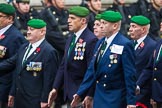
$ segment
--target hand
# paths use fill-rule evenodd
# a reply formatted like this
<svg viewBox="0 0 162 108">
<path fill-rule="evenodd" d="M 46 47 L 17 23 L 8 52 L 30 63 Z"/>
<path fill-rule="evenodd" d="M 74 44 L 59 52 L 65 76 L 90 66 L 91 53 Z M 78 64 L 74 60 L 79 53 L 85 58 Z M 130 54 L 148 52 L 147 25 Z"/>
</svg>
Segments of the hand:
<svg viewBox="0 0 162 108">
<path fill-rule="evenodd" d="M 41 108 L 48 108 L 48 103 L 42 102 L 41 103 Z"/>
<path fill-rule="evenodd" d="M 137 84 L 136 89 L 136 95 L 139 95 L 140 93 L 140 88 Z"/>
<path fill-rule="evenodd" d="M 82 103 L 84 107 L 85 108 L 93 108 L 93 98 L 89 96 L 86 96 Z"/>
<path fill-rule="evenodd" d="M 81 100 L 82 99 L 78 96 L 80 95 L 75 94 L 74 96 L 73 94 L 73 99 L 71 103 L 71 107 L 73 108 L 77 106 Z"/>
<path fill-rule="evenodd" d="M 49 93 L 48 102 L 48 107 L 50 107 L 51 106 L 53 101 L 55 100 L 57 96 L 57 92 L 56 89 L 51 89 L 53 90 Z"/>
<path fill-rule="evenodd" d="M 14 97 L 10 95 L 9 94 L 8 101 L 8 107 L 13 107 L 14 105 Z"/>
<path fill-rule="evenodd" d="M 127 108 L 136 108 L 136 105 L 127 105 Z"/>
<path fill-rule="evenodd" d="M 153 108 L 157 108 L 157 103 L 152 99 L 150 99 L 150 104 L 151 104 Z"/>
</svg>

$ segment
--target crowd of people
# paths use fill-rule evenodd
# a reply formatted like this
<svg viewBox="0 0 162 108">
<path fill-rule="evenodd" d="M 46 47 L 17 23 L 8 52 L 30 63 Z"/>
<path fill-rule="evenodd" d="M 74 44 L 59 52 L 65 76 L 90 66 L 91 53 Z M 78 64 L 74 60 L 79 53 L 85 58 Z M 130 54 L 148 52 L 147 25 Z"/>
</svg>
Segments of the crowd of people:
<svg viewBox="0 0 162 108">
<path fill-rule="evenodd" d="M 30 0 L 13 0 L 12 4 L 4 3 L 0 3 L 0 108 L 162 108 L 162 39 L 162 0 L 139 0 L 135 3 L 130 4 L 126 4 L 124 0 L 113 0 L 113 4 L 104 10 L 102 8 L 102 0 L 84 0 L 85 2 L 77 6 L 72 6 L 67 9 L 65 7 L 65 0 L 46 0 L 42 1 L 43 6 L 42 10 L 37 10 L 30 6 Z"/>
</svg>

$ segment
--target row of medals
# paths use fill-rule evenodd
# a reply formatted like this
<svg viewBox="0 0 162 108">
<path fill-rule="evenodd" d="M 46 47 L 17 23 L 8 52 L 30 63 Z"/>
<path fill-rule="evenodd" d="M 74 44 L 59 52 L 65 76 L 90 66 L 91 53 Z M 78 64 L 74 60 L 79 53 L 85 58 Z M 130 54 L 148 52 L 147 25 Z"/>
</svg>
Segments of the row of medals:
<svg viewBox="0 0 162 108">
<path fill-rule="evenodd" d="M 29 71 L 34 71 L 33 74 L 33 76 L 37 76 L 38 73 L 36 73 L 42 70 L 42 67 L 40 63 L 40 66 L 36 66 L 32 65 L 34 66 L 31 65 L 27 65 L 26 70 Z"/>
<path fill-rule="evenodd" d="M 82 42 L 84 43 L 77 43 L 75 49 L 74 61 L 75 60 L 83 60 L 84 59 L 84 55 L 86 42 Z"/>
</svg>

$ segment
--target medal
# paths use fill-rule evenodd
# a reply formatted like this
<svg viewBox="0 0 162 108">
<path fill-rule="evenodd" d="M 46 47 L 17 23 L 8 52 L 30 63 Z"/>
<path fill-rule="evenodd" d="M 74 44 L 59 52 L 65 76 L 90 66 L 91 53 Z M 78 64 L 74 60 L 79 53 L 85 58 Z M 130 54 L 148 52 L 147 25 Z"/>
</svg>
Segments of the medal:
<svg viewBox="0 0 162 108">
<path fill-rule="evenodd" d="M 114 57 L 115 56 L 111 55 L 108 57 L 112 60 Z"/>
<path fill-rule="evenodd" d="M 85 50 L 85 48 L 82 48 L 83 53 Z"/>
<path fill-rule="evenodd" d="M 112 65 L 114 63 L 112 59 L 110 62 Z"/>
<path fill-rule="evenodd" d="M 33 76 L 36 77 L 37 76 L 37 72 L 33 72 Z"/>
<path fill-rule="evenodd" d="M 83 56 L 82 57 L 81 55 L 80 60 L 83 60 Z"/>
<path fill-rule="evenodd" d="M 74 60 L 78 59 L 76 58 L 78 57 L 74 56 Z"/>
<path fill-rule="evenodd" d="M 117 63 L 117 59 L 114 59 L 114 63 Z"/>
</svg>

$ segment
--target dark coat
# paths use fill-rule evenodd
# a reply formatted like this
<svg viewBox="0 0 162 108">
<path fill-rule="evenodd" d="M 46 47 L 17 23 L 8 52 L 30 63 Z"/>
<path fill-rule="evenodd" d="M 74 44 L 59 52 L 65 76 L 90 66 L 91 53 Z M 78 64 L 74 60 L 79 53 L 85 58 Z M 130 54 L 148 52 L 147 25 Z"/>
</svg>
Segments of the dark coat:
<svg viewBox="0 0 162 108">
<path fill-rule="evenodd" d="M 18 30 L 15 26 L 12 25 L 3 35 L 5 36 L 4 38 L 0 40 L 0 45 L 5 47 L 7 48 L 5 56 L 2 58 L 0 58 L 0 63 L 11 57 L 15 55 L 22 44 L 26 41 L 24 37 Z M 8 98 L 9 91 L 11 86 L 12 80 L 12 70 L 10 70 L 4 71 L 6 70 L 0 72 L 0 101 L 2 101 L 7 102 Z"/>
</svg>

